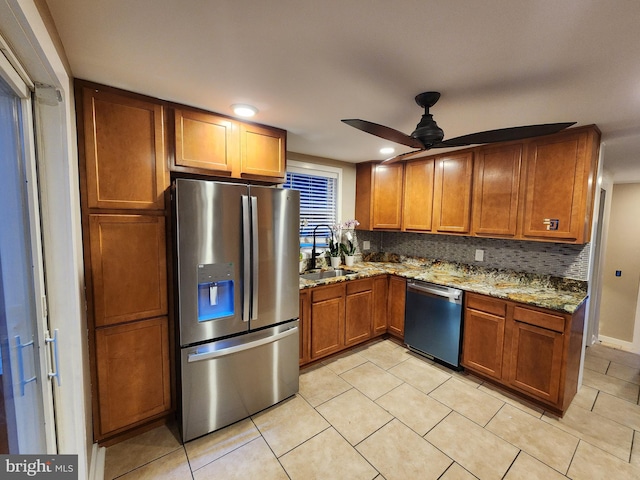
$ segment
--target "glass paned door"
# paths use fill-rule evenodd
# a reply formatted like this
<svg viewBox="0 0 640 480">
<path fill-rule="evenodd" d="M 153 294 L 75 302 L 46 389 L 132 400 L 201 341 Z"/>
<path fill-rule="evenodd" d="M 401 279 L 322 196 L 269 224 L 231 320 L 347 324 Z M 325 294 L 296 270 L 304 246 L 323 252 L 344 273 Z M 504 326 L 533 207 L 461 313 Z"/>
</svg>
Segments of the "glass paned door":
<svg viewBox="0 0 640 480">
<path fill-rule="evenodd" d="M 29 97 L 21 97 L 0 76 L 0 353 L 1 365 L 0 386 L 2 394 L 0 400 L 0 453 L 51 453 L 51 428 L 55 444 L 55 430 L 52 425 L 45 425 L 45 406 L 52 402 L 50 383 L 47 378 L 46 362 L 43 357 L 46 350 L 41 333 L 45 326 L 44 305 L 44 290 L 39 238 L 39 219 L 34 193 L 33 132 Z"/>
</svg>

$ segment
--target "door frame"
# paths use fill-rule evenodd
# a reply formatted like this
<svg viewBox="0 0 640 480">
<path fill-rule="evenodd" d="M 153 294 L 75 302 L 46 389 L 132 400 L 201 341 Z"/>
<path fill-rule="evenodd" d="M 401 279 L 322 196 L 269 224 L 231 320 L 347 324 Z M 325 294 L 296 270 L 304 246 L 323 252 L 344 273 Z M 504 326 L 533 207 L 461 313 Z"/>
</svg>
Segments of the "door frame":
<svg viewBox="0 0 640 480">
<path fill-rule="evenodd" d="M 64 454 L 78 454 L 78 478 L 93 478 L 98 467 L 91 454 L 95 451 L 92 444 L 91 403 L 86 308 L 84 287 L 78 167 L 72 77 L 62 46 L 44 0 L 0 0 L 0 30 L 32 81 L 53 86 L 61 92 L 62 100 L 58 105 L 37 105 L 35 114 L 38 119 L 36 137 L 44 254 L 50 328 L 59 328 L 61 342 L 60 355 L 61 387 L 54 386 L 56 422 L 58 426 L 58 452 Z"/>
</svg>

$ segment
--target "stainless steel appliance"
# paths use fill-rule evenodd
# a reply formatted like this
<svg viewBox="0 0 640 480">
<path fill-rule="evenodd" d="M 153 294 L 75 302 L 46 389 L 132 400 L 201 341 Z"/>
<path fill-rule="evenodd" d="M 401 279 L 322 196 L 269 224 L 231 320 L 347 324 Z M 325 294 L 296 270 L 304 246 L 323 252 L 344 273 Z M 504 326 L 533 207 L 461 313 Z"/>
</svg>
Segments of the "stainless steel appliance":
<svg viewBox="0 0 640 480">
<path fill-rule="evenodd" d="M 462 321 L 462 305 L 463 291 L 457 289 L 419 281 L 408 281 L 407 286 L 405 313 L 405 342 L 410 349 L 455 369 L 460 369 L 459 359 L 460 355 Z"/>
<path fill-rule="evenodd" d="M 183 440 L 187 441 L 235 422 L 295 394 L 298 390 L 299 331 L 298 327 L 299 301 L 298 255 L 299 247 L 299 195 L 297 191 L 190 179 L 176 179 L 174 192 L 176 228 L 179 345 L 182 430 Z"/>
</svg>

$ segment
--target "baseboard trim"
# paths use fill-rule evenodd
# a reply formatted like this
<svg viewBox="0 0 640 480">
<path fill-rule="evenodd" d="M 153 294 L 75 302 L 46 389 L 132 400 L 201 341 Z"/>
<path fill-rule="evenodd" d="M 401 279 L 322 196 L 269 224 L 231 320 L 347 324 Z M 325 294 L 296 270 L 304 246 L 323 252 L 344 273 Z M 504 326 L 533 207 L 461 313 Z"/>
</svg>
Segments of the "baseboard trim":
<svg viewBox="0 0 640 480">
<path fill-rule="evenodd" d="M 631 342 L 625 341 L 611 337 L 609 337 L 602 335 L 598 335 L 598 342 L 605 346 L 611 347 L 617 349 L 636 354 L 640 354 L 640 348 L 639 348 Z"/>
</svg>

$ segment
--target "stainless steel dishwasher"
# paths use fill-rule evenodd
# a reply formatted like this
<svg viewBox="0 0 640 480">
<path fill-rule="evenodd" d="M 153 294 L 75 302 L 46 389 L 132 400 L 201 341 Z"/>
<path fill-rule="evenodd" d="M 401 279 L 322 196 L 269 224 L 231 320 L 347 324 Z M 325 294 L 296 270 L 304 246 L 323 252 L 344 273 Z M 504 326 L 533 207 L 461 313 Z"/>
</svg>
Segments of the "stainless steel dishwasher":
<svg viewBox="0 0 640 480">
<path fill-rule="evenodd" d="M 405 343 L 412 350 L 457 370 L 460 370 L 460 354 L 462 323 L 462 304 L 463 294 L 462 290 L 419 281 L 408 281 L 407 286 L 405 316 Z"/>
</svg>

